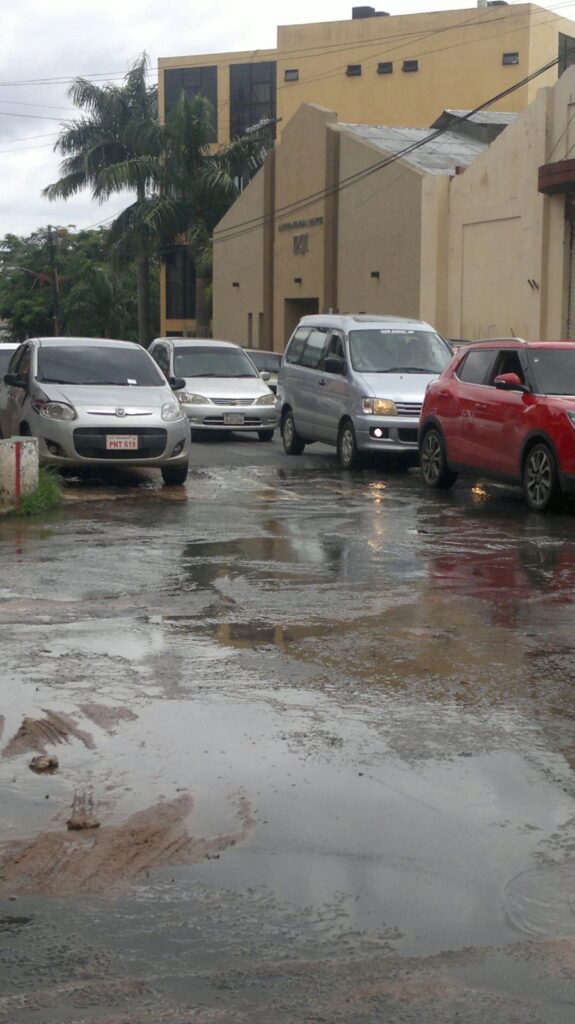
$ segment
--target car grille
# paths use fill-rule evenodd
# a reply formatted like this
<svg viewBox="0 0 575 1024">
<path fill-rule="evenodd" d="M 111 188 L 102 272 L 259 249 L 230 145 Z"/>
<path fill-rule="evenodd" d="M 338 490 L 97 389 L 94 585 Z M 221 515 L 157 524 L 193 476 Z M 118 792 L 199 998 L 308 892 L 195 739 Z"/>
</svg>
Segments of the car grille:
<svg viewBox="0 0 575 1024">
<path fill-rule="evenodd" d="M 74 445 L 78 455 L 85 458 L 104 459 L 114 461 L 155 458 L 160 456 L 165 452 L 167 437 L 167 431 L 163 429 L 149 428 L 118 428 L 112 425 L 108 428 L 77 428 L 74 432 Z M 138 448 L 129 450 L 106 450 L 106 435 L 125 436 L 138 436 Z"/>
<path fill-rule="evenodd" d="M 418 402 L 395 402 L 398 415 L 417 416 L 421 415 L 422 403 Z"/>
<path fill-rule="evenodd" d="M 210 400 L 214 405 L 223 406 L 249 406 L 254 404 L 254 399 L 244 398 L 211 398 Z"/>
<path fill-rule="evenodd" d="M 228 427 L 233 430 L 233 425 L 229 424 L 224 424 L 224 415 L 209 415 L 202 418 L 202 422 L 207 425 L 219 425 Z M 248 426 L 258 427 L 262 425 L 261 417 L 253 415 L 251 416 L 245 415 L 242 426 Z"/>
</svg>

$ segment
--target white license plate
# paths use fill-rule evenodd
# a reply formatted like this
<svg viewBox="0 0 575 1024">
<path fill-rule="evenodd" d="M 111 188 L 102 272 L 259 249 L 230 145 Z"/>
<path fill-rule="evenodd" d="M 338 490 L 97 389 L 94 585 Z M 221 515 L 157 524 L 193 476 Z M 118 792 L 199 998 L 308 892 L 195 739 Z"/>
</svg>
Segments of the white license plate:
<svg viewBox="0 0 575 1024">
<path fill-rule="evenodd" d="M 106 450 L 133 450 L 138 449 L 138 435 L 106 435 Z"/>
<path fill-rule="evenodd" d="M 226 425 L 235 426 L 244 425 L 244 415 L 237 413 L 229 413 L 224 415 L 224 424 Z"/>
</svg>

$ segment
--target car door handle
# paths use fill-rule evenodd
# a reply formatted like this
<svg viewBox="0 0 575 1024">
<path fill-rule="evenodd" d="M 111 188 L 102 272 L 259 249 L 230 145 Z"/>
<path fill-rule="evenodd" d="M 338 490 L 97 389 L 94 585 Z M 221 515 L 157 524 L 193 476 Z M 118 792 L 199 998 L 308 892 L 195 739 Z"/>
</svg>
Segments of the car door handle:
<svg viewBox="0 0 575 1024">
<path fill-rule="evenodd" d="M 326 382 L 324 379 L 319 379 L 318 381 L 318 385 L 321 386 L 325 386 Z"/>
</svg>

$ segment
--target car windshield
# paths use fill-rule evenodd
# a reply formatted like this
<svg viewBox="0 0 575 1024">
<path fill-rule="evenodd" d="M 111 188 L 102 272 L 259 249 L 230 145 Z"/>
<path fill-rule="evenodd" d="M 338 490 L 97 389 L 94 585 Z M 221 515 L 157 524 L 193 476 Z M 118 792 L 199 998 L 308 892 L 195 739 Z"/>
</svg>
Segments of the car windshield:
<svg viewBox="0 0 575 1024">
<path fill-rule="evenodd" d="M 533 348 L 530 354 L 535 374 L 536 392 L 541 394 L 552 395 L 564 395 L 575 396 L 575 348 L 566 348 L 562 349 L 556 348 L 545 349 Z"/>
<path fill-rule="evenodd" d="M 10 349 L 0 344 L 0 382 L 7 371 L 11 358 L 13 356 L 15 349 Z"/>
<path fill-rule="evenodd" d="M 48 383 L 113 386 L 161 386 L 165 381 L 148 355 L 141 349 L 88 344 L 69 346 L 51 346 L 40 347 L 38 351 L 38 381 Z"/>
<path fill-rule="evenodd" d="M 359 372 L 378 373 L 412 373 L 439 374 L 451 359 L 452 354 L 446 342 L 438 335 L 432 331 L 382 328 L 384 329 L 370 329 L 350 331 L 349 340 L 352 367 Z"/>
<path fill-rule="evenodd" d="M 244 351 L 240 348 L 234 348 L 207 346 L 174 347 L 174 376 L 187 378 L 194 377 L 254 377 L 258 376 L 256 369 Z"/>
<path fill-rule="evenodd" d="M 249 355 L 259 372 L 263 372 L 278 373 L 281 362 L 281 355 L 278 353 L 274 353 L 259 351 L 253 351 L 249 350 Z"/>
</svg>

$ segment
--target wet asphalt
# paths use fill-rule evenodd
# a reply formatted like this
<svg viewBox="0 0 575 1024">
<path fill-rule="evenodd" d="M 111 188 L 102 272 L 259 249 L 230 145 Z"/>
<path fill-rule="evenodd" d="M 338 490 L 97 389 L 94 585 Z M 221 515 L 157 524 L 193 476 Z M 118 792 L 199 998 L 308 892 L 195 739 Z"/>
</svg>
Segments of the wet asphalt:
<svg viewBox="0 0 575 1024">
<path fill-rule="evenodd" d="M 332 450 L 313 445 L 299 458 L 287 458 L 279 444 L 236 438 L 195 444 L 187 488 L 163 488 L 153 473 L 67 483 L 64 507 L 43 521 L 0 520 L 0 1021 L 9 1024 L 268 1024 L 414 1022 L 421 1024 L 571 1024 L 575 1016 L 575 778 L 574 688 L 575 504 L 547 517 L 530 513 L 514 489 L 466 480 L 444 495 L 426 492 L 415 469 L 404 473 L 373 463 L 354 473 L 341 473 Z M 142 838 L 150 856 L 136 859 L 112 846 L 105 869 L 79 870 L 87 833 L 33 871 L 21 852 L 45 833 L 63 833 L 80 794 L 104 828 L 132 836 L 139 813 L 180 808 L 183 795 L 190 798 L 182 826 L 196 845 L 164 840 L 160 825 Z M 57 736 L 44 724 L 44 748 L 60 760 L 55 774 L 38 776 L 28 768 L 33 750 L 18 748 L 23 722 L 73 723 Z M 16 841 L 19 852 L 8 867 L 6 857 Z"/>
</svg>

